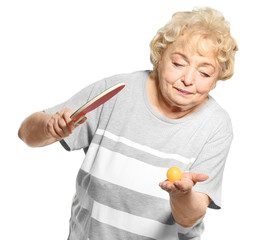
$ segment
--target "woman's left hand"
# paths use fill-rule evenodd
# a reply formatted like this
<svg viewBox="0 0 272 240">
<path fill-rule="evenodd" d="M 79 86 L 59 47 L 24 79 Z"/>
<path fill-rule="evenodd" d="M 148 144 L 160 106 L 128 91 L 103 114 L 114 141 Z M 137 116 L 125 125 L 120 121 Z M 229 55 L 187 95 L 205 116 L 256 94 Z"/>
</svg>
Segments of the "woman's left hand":
<svg viewBox="0 0 272 240">
<path fill-rule="evenodd" d="M 198 182 L 202 182 L 208 179 L 208 176 L 204 174 L 199 174 L 191 172 L 183 173 L 181 180 L 177 180 L 173 183 L 167 180 L 163 181 L 159 185 L 162 189 L 168 192 L 170 197 L 170 204 L 172 213 L 175 220 L 178 224 L 184 227 L 192 227 L 199 219 L 205 215 L 208 206 L 210 202 L 209 196 L 204 193 L 192 191 L 193 186 Z"/>
<path fill-rule="evenodd" d="M 174 182 L 173 183 L 167 180 L 164 181 L 159 184 L 160 187 L 164 190 L 168 192 L 171 196 L 172 197 L 180 197 L 187 194 L 188 192 L 192 191 L 193 186 L 198 182 L 202 182 L 208 179 L 208 176 L 204 174 L 200 174 L 191 172 L 185 172 L 187 173 L 183 173 L 181 180 L 177 180 Z"/>
</svg>

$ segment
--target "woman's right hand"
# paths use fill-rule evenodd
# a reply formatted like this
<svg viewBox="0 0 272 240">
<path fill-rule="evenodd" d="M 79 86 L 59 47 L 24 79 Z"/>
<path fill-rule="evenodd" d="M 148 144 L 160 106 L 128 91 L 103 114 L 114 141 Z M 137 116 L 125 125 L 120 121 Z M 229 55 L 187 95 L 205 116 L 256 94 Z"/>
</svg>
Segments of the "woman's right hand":
<svg viewBox="0 0 272 240">
<path fill-rule="evenodd" d="M 52 115 L 48 114 L 44 112 L 37 112 L 32 114 L 23 121 L 19 129 L 18 134 L 19 138 L 23 140 L 26 144 L 32 147 L 40 147 L 48 145 L 60 140 L 70 135 L 77 126 L 85 122 L 87 118 L 85 116 L 77 125 L 72 121 L 70 117 L 73 112 L 70 108 L 65 108 Z"/>
<path fill-rule="evenodd" d="M 47 134 L 55 139 L 59 141 L 60 140 L 64 138 L 69 136 L 77 126 L 83 123 L 88 119 L 85 117 L 78 123 L 76 124 L 72 121 L 70 117 L 73 113 L 72 109 L 68 108 L 65 108 L 52 115 L 47 124 L 46 129 Z"/>
</svg>

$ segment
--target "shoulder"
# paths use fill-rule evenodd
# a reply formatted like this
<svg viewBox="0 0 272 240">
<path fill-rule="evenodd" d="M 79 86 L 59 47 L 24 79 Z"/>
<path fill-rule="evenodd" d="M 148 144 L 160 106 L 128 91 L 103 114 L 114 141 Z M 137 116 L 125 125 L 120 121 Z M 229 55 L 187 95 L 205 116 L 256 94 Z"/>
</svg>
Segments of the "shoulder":
<svg viewBox="0 0 272 240">
<path fill-rule="evenodd" d="M 140 88 L 142 82 L 148 75 L 150 71 L 146 70 L 147 71 L 138 71 L 130 73 L 125 73 L 113 75 L 96 81 L 90 84 L 81 90 L 78 94 L 88 96 L 88 100 L 89 100 L 96 95 L 97 95 L 111 87 L 119 83 L 124 83 L 127 89 L 133 88 L 133 89 L 137 88 L 137 84 Z"/>
<path fill-rule="evenodd" d="M 104 79 L 104 80 L 107 85 L 112 84 L 116 84 L 120 82 L 124 82 L 125 84 L 129 84 L 129 85 L 133 84 L 137 84 L 138 81 L 146 79 L 150 71 L 146 70 L 141 70 L 143 71 L 137 71 L 129 73 L 124 73 L 111 76 Z"/>
<path fill-rule="evenodd" d="M 204 130 L 207 134 L 207 135 L 211 137 L 220 133 L 220 132 L 225 135 L 229 135 L 233 132 L 231 119 L 230 116 L 226 110 L 219 105 L 213 97 L 209 96 L 209 100 L 202 106 L 198 113 L 196 113 L 195 118 L 196 124 L 200 126 L 202 130 Z"/>
<path fill-rule="evenodd" d="M 227 134 L 232 134 L 233 132 L 233 130 L 231 118 L 228 112 L 217 103 L 215 99 L 210 96 L 209 95 L 208 107 L 207 105 L 207 110 L 209 117 L 208 116 L 209 125 L 212 126 L 214 132 L 222 131 L 225 132 Z"/>
<path fill-rule="evenodd" d="M 217 120 L 231 121 L 231 119 L 229 113 L 222 107 L 218 104 L 218 103 L 213 97 L 209 96 L 209 102 L 208 100 L 209 107 L 208 105 L 209 110 L 211 113 L 211 117 Z"/>
</svg>

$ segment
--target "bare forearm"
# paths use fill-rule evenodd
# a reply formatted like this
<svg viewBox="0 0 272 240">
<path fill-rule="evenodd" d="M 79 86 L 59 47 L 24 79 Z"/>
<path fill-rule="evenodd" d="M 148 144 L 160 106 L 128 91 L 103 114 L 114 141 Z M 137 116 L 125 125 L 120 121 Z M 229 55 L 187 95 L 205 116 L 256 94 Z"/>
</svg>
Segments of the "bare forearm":
<svg viewBox="0 0 272 240">
<path fill-rule="evenodd" d="M 47 133 L 46 128 L 47 124 L 51 117 L 51 115 L 49 115 L 43 112 L 36 112 L 31 115 L 24 120 L 19 129 L 18 134 L 19 138 L 25 142 L 28 145 L 32 147 L 39 147 L 48 145 L 58 140 L 54 138 Z"/>
<path fill-rule="evenodd" d="M 60 110 L 56 113 L 52 115 L 47 114 L 44 112 L 38 112 L 31 115 L 27 118 L 25 120 L 22 124 L 19 130 L 18 135 L 24 142 L 30 146 L 35 147 L 39 147 L 48 145 L 60 140 L 69 136 L 77 126 L 85 122 L 87 119 L 85 116 L 79 123 L 75 124 L 70 117 L 73 112 L 71 108 L 65 108 Z"/>
<path fill-rule="evenodd" d="M 205 215 L 207 207 L 208 206 L 210 201 L 209 200 L 208 196 L 202 193 L 200 193 L 191 191 L 181 196 L 171 196 L 170 194 L 170 202 L 172 213 L 174 218 L 177 223 L 184 227 L 190 227 L 194 225 L 197 221 Z"/>
<path fill-rule="evenodd" d="M 206 181 L 208 178 L 208 176 L 204 174 L 200 174 L 192 172 L 185 172 L 182 176 L 181 180 L 177 180 L 173 182 L 173 183 L 167 180 L 163 181 L 159 185 L 162 189 L 168 192 L 170 197 L 170 203 L 173 216 L 176 222 L 180 225 L 184 227 L 190 227 L 194 225 L 197 221 L 205 215 L 208 206 L 210 202 L 210 198 L 206 194 L 199 192 L 195 192 L 192 190 L 194 185 L 200 182 Z"/>
</svg>

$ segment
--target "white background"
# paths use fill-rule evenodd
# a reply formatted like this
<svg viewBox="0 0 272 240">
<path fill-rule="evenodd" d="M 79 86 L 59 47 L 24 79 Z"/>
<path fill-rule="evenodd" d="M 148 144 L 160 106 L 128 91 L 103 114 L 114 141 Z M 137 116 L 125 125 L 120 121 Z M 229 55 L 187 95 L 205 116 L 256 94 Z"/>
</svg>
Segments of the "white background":
<svg viewBox="0 0 272 240">
<path fill-rule="evenodd" d="M 230 21 L 232 34 L 238 41 L 240 50 L 237 54 L 235 73 L 232 79 L 226 82 L 220 82 L 212 94 L 232 117 L 235 136 L 225 169 L 223 193 L 223 207 L 221 211 L 209 210 L 206 217 L 206 229 L 202 240 L 257 239 L 268 239 L 271 232 L 271 176 L 271 97 L 272 82 L 271 75 L 271 45 L 272 41 L 271 26 L 272 19 L 269 1 L 262 0 L 256 1 L 223 1 L 169 0 L 125 1 L 117 0 L 111 1 L 31 0 L 5 0 L 0 2 L 0 102 L 1 106 L 0 129 L 1 137 L 0 182 L 1 186 L 0 211 L 0 238 L 7 240 L 19 239 L 38 240 L 58 240 L 67 238 L 71 203 L 75 188 L 75 179 L 84 155 L 82 151 L 69 153 L 56 144 L 43 148 L 30 148 L 18 139 L 17 132 L 21 122 L 30 114 L 52 106 L 65 100 L 90 83 L 114 74 L 129 72 L 152 68 L 149 59 L 149 43 L 158 29 L 166 23 L 174 12 L 191 10 L 196 6 L 209 6 L 222 11 L 226 19 Z"/>
</svg>

